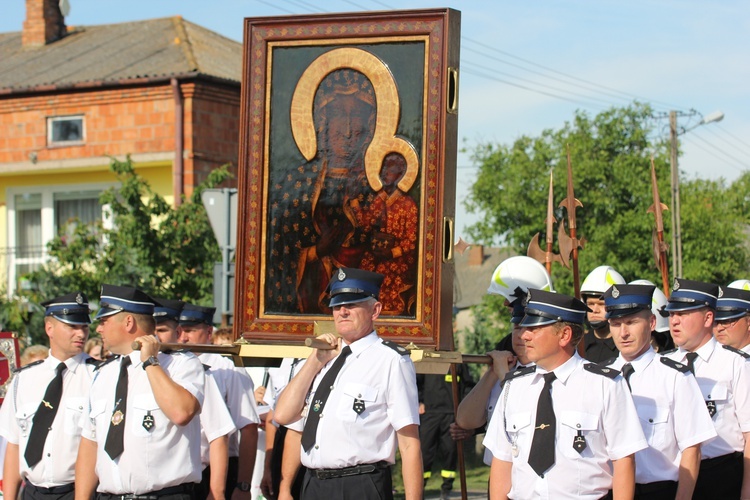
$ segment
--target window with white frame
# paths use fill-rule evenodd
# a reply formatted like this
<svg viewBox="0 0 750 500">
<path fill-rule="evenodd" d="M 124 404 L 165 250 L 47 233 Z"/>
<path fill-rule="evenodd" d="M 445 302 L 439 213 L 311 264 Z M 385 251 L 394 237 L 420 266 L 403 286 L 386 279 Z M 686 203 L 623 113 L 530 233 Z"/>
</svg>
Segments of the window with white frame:
<svg viewBox="0 0 750 500">
<path fill-rule="evenodd" d="M 85 141 L 85 126 L 83 115 L 69 116 L 47 117 L 47 143 L 51 146 L 64 146 L 74 144 L 79 144 Z"/>
<path fill-rule="evenodd" d="M 41 267 L 48 259 L 47 244 L 56 236 L 62 233 L 70 235 L 75 229 L 74 224 L 94 224 L 99 221 L 109 224 L 107 207 L 100 204 L 98 196 L 112 184 L 96 184 L 77 186 L 37 186 L 21 188 L 8 188 L 8 202 L 9 274 L 8 290 L 10 294 L 23 284 L 21 279 L 24 275 Z"/>
</svg>

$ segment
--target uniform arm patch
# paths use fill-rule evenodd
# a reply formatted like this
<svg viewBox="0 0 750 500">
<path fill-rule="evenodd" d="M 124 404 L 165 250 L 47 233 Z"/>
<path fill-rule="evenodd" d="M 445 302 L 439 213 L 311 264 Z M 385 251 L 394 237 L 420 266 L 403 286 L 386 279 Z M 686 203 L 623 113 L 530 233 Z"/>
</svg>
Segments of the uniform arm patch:
<svg viewBox="0 0 750 500">
<path fill-rule="evenodd" d="M 614 379 L 619 375 L 620 375 L 620 371 L 613 368 L 606 367 L 598 365 L 594 363 L 588 363 L 584 365 L 584 369 L 592 373 L 605 376 L 609 378 Z"/>
<path fill-rule="evenodd" d="M 12 373 L 16 374 L 26 369 L 44 362 L 43 358 L 42 360 L 38 360 L 21 367 L 17 368 L 12 368 Z"/>
<path fill-rule="evenodd" d="M 532 365 L 527 367 L 515 370 L 506 374 L 506 375 L 502 382 L 504 385 L 508 381 L 519 377 L 533 373 L 536 371 L 536 365 Z"/>
<path fill-rule="evenodd" d="M 407 356 L 410 354 L 408 350 L 402 346 L 392 341 L 388 340 L 384 340 L 383 339 L 382 344 L 392 349 L 402 356 Z"/>
<path fill-rule="evenodd" d="M 723 348 L 728 350 L 736 354 L 740 355 L 744 358 L 746 359 L 750 358 L 750 354 L 747 353 L 741 350 L 740 350 L 728 345 L 722 345 Z"/>
<path fill-rule="evenodd" d="M 111 356 L 111 357 L 99 363 L 96 367 L 94 371 L 98 371 L 99 370 L 106 365 L 116 360 L 118 360 L 122 358 L 119 356 Z"/>
<path fill-rule="evenodd" d="M 663 356 L 660 356 L 660 360 L 663 364 L 680 372 L 685 373 L 689 373 L 690 371 L 687 365 L 684 364 Z"/>
</svg>

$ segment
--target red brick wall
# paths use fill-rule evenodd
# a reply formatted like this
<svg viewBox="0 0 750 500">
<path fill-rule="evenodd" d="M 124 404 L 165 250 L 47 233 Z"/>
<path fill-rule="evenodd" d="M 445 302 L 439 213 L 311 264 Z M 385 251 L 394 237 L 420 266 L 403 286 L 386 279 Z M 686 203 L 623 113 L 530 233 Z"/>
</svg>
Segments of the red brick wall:
<svg viewBox="0 0 750 500">
<path fill-rule="evenodd" d="M 26 96 L 6 96 L 0 99 L 0 163 L 27 163 L 31 152 L 37 153 L 37 162 L 116 155 L 173 152 L 175 147 L 175 104 L 171 85 L 166 84 L 91 91 L 74 91 Z M 184 183 L 186 194 L 190 194 L 193 186 L 201 181 L 210 170 L 228 162 L 237 166 L 239 118 L 239 86 L 233 87 L 208 86 L 202 83 L 183 83 L 182 87 L 184 112 Z M 85 115 L 85 139 L 84 144 L 60 147 L 47 147 L 46 119 L 52 116 Z"/>
</svg>

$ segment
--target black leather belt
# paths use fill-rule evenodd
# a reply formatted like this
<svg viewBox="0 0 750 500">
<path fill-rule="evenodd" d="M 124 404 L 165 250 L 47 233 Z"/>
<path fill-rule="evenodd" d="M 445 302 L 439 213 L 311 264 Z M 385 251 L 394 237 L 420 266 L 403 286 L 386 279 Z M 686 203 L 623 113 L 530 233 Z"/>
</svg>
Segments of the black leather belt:
<svg viewBox="0 0 750 500">
<path fill-rule="evenodd" d="M 43 487 L 37 486 L 31 483 L 27 483 L 27 487 L 31 487 L 37 491 L 44 494 L 57 495 L 61 495 L 75 491 L 74 490 L 74 483 L 71 483 L 59 486 L 49 487 Z"/>
<path fill-rule="evenodd" d="M 311 469 L 310 471 L 317 479 L 322 480 L 373 473 L 374 471 L 388 468 L 389 464 L 384 461 L 373 464 L 366 464 L 337 469 Z"/>
<path fill-rule="evenodd" d="M 134 493 L 119 494 L 101 493 L 97 498 L 104 500 L 156 500 L 160 497 L 171 495 L 184 494 L 190 494 L 194 491 L 195 483 L 185 483 L 180 485 L 164 488 L 160 490 L 142 494 L 132 494 Z"/>
</svg>

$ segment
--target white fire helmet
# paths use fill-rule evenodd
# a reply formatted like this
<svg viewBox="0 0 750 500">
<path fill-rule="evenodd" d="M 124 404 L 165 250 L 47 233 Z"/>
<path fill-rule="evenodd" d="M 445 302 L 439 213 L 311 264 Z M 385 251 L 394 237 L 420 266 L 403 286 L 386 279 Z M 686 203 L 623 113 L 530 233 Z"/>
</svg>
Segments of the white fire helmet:
<svg viewBox="0 0 750 500">
<path fill-rule="evenodd" d="M 493 273 L 488 293 L 504 296 L 510 303 L 519 298 L 516 291 L 519 287 L 524 294 L 531 288 L 549 291 L 553 291 L 551 279 L 545 267 L 533 258 L 525 256 L 515 256 L 507 259 L 498 265 Z"/>
<path fill-rule="evenodd" d="M 657 286 L 653 293 L 652 300 L 652 312 L 656 318 L 656 322 L 655 331 L 660 332 L 669 332 L 669 319 L 668 314 L 666 317 L 662 315 L 664 307 L 667 305 L 668 301 L 666 295 Z M 630 284 L 639 285 L 645 285 L 656 286 L 655 284 L 648 280 L 642 279 L 630 282 Z"/>
<path fill-rule="evenodd" d="M 750 291 L 750 280 L 744 279 L 740 279 L 735 281 L 734 281 L 727 286 L 731 288 L 746 290 Z"/>
<path fill-rule="evenodd" d="M 596 268 L 586 277 L 581 286 L 581 295 L 585 296 L 587 295 L 600 297 L 613 285 L 626 283 L 623 277 L 615 270 L 611 266 L 604 265 Z"/>
</svg>

